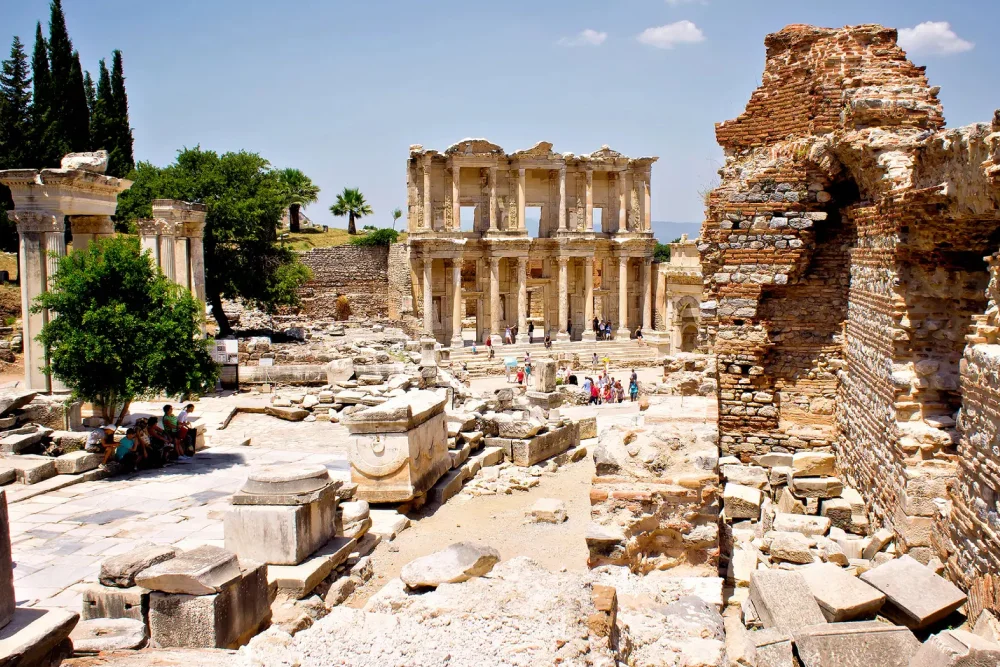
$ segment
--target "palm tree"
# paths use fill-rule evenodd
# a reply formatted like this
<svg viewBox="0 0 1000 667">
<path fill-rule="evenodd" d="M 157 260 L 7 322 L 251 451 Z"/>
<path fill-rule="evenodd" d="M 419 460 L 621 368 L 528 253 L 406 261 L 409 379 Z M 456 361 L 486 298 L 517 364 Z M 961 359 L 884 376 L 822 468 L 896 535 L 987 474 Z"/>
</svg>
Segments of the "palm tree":
<svg viewBox="0 0 1000 667">
<path fill-rule="evenodd" d="M 349 216 L 348 229 L 348 233 L 352 235 L 357 234 L 356 225 L 356 219 L 373 214 L 373 210 L 365 200 L 363 195 L 358 188 L 345 188 L 342 193 L 338 194 L 336 203 L 330 207 L 331 213 L 336 216 Z"/>
<path fill-rule="evenodd" d="M 289 231 L 295 233 L 300 231 L 300 209 L 305 205 L 316 202 L 320 191 L 319 187 L 312 183 L 311 179 L 298 169 L 290 168 L 279 171 L 279 176 L 285 191 L 285 204 L 289 210 Z"/>
<path fill-rule="evenodd" d="M 391 213 L 393 219 L 393 223 L 392 227 L 393 231 L 395 229 L 395 225 L 398 220 L 402 216 L 402 212 L 400 208 L 395 208 Z"/>
</svg>

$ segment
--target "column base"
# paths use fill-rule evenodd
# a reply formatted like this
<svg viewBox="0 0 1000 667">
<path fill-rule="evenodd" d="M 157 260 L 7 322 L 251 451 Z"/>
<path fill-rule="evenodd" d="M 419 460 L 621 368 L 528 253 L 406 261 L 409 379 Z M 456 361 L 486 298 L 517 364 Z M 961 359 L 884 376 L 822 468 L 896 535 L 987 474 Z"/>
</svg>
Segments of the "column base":
<svg viewBox="0 0 1000 667">
<path fill-rule="evenodd" d="M 450 347 L 454 349 L 460 349 L 464 347 L 464 339 L 460 336 L 456 336 L 451 339 L 450 343 Z"/>
<path fill-rule="evenodd" d="M 596 342 L 597 336 L 596 338 L 596 333 L 592 330 L 588 330 L 582 334 L 581 340 L 585 342 Z"/>
<path fill-rule="evenodd" d="M 615 340 L 629 340 L 631 336 L 631 330 L 623 327 L 618 329 L 615 334 Z"/>
<path fill-rule="evenodd" d="M 496 333 L 490 334 L 490 339 L 493 347 L 496 348 L 502 347 L 503 343 L 503 335 Z"/>
<path fill-rule="evenodd" d="M 556 337 L 556 342 L 569 342 L 571 338 L 568 332 L 559 332 Z"/>
</svg>

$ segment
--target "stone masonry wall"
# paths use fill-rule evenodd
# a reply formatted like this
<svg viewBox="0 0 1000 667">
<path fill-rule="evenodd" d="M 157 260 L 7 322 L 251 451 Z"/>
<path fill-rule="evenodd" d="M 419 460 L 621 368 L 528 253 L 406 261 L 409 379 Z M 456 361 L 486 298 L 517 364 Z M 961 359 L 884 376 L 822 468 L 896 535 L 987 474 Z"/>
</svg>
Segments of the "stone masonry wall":
<svg viewBox="0 0 1000 667">
<path fill-rule="evenodd" d="M 349 299 L 353 317 L 368 318 L 387 318 L 389 313 L 388 246 L 364 247 L 343 245 L 326 248 L 316 248 L 299 254 L 299 259 L 313 271 L 313 278 L 304 285 L 300 293 L 303 311 L 312 317 L 333 317 L 335 313 L 335 301 L 342 294 Z"/>
</svg>

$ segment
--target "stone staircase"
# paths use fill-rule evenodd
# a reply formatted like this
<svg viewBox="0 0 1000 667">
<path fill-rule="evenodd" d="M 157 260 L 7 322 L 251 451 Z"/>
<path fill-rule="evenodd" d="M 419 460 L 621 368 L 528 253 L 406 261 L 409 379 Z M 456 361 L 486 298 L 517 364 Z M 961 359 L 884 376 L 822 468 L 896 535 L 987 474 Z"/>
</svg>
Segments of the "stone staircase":
<svg viewBox="0 0 1000 667">
<path fill-rule="evenodd" d="M 608 357 L 612 368 L 634 367 L 647 367 L 659 365 L 662 361 L 663 356 L 654 345 L 644 345 L 634 340 L 613 341 L 584 341 L 554 342 L 548 351 L 542 342 L 530 343 L 525 342 L 509 345 L 497 345 L 494 360 L 489 360 L 488 348 L 481 345 L 477 346 L 478 353 L 473 355 L 471 346 L 451 351 L 450 358 L 453 367 L 461 367 L 464 361 L 467 365 L 470 376 L 477 377 L 488 375 L 499 375 L 504 373 L 503 358 L 514 357 L 522 363 L 526 352 L 530 352 L 533 358 L 549 357 L 559 359 L 571 358 L 575 357 L 579 368 L 591 368 L 592 356 L 595 351 L 601 360 Z"/>
</svg>

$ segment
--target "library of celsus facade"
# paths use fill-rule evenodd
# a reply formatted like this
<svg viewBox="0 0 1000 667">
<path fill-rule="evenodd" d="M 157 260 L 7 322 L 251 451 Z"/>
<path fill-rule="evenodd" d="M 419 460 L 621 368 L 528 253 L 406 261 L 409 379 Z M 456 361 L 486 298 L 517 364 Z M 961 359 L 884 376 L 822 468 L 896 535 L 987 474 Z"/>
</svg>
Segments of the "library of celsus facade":
<svg viewBox="0 0 1000 667">
<path fill-rule="evenodd" d="M 541 142 L 530 149 L 507 154 L 502 148 L 483 139 L 467 139 L 441 152 L 412 145 L 408 161 L 408 226 L 415 312 L 421 316 L 424 330 L 445 345 L 461 346 L 461 321 L 474 319 L 477 342 L 491 334 L 498 343 L 508 327 L 515 328 L 523 341 L 532 322 L 536 341 L 548 334 L 554 342 L 594 339 L 593 318 L 611 321 L 617 338 L 629 338 L 640 326 L 644 334 L 653 330 L 653 256 L 655 247 L 650 218 L 650 174 L 657 157 L 629 158 L 606 147 L 586 155 L 553 152 L 551 143 Z M 537 219 L 538 231 L 528 230 Z"/>
</svg>

